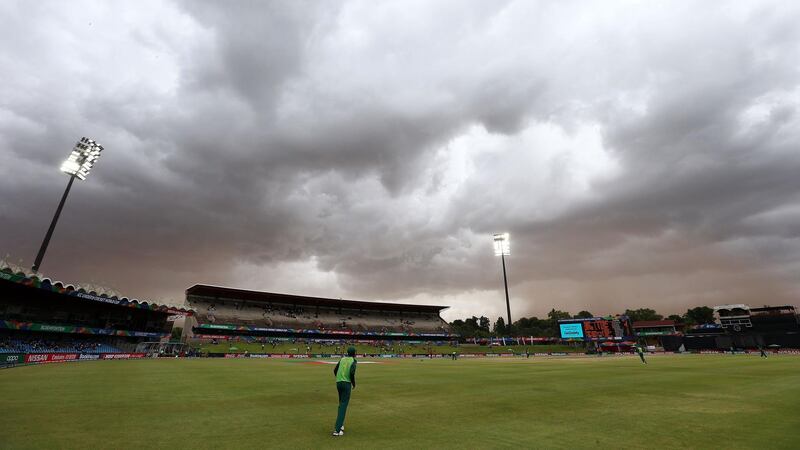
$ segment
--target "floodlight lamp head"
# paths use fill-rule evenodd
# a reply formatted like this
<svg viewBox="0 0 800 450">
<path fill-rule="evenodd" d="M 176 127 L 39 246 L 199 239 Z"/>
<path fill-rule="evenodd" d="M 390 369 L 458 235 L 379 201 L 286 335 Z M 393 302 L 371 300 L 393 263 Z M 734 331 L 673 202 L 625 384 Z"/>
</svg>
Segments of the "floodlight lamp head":
<svg viewBox="0 0 800 450">
<path fill-rule="evenodd" d="M 81 180 L 85 180 L 94 164 L 99 157 L 103 147 L 90 138 L 82 137 L 75 145 L 67 160 L 64 161 L 61 167 L 62 172 L 75 176 Z"/>
<path fill-rule="evenodd" d="M 495 256 L 510 256 L 510 244 L 509 233 L 501 233 L 493 235 L 494 247 Z"/>
</svg>

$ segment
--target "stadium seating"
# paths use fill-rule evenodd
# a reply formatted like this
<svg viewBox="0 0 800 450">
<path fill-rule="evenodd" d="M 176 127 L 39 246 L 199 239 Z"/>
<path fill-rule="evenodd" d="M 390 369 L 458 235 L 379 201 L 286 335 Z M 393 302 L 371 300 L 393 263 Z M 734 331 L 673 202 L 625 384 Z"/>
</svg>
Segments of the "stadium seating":
<svg viewBox="0 0 800 450">
<path fill-rule="evenodd" d="M 227 300 L 210 300 L 192 299 L 189 304 L 195 312 L 199 323 L 220 324 L 230 324 L 261 327 L 297 329 L 334 330 L 386 332 L 429 333 L 446 333 L 450 331 L 449 325 L 435 313 L 406 313 L 335 308 L 298 306 L 289 304 L 267 304 L 255 302 Z"/>
<path fill-rule="evenodd" d="M 13 338 L 5 337 L 0 339 L 0 353 L 113 353 L 123 351 L 118 348 L 109 344 L 91 340 L 73 340 L 69 339 L 61 340 L 52 340 L 35 337 L 15 337 Z"/>
</svg>

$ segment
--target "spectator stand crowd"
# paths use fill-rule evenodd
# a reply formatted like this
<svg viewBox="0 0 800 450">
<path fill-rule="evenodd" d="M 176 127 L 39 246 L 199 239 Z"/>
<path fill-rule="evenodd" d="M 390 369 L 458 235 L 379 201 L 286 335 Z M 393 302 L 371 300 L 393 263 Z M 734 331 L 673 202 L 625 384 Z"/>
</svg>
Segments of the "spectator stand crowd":
<svg viewBox="0 0 800 450">
<path fill-rule="evenodd" d="M 95 339 L 82 339 L 64 338 L 60 339 L 52 338 L 45 338 L 38 336 L 30 336 L 26 337 L 18 336 L 2 336 L 0 339 L 0 353 L 106 353 L 121 352 L 118 348 Z"/>
</svg>

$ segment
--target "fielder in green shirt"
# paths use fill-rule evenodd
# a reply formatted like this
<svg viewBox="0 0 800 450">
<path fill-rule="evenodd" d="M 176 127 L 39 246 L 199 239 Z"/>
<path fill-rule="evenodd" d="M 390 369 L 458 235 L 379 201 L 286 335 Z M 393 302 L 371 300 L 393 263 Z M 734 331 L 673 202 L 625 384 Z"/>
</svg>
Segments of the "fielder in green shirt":
<svg viewBox="0 0 800 450">
<path fill-rule="evenodd" d="M 640 358 L 642 363 L 647 364 L 647 363 L 644 356 L 644 351 L 642 347 L 643 346 L 637 345 L 634 347 L 636 352 Z"/>
<path fill-rule="evenodd" d="M 347 350 L 347 356 L 341 358 L 335 367 L 334 372 L 339 399 L 338 414 L 332 436 L 341 436 L 345 433 L 343 427 L 346 411 L 348 406 L 351 393 L 351 388 L 355 390 L 356 384 L 355 373 L 356 371 L 355 348 L 351 346 Z"/>
</svg>

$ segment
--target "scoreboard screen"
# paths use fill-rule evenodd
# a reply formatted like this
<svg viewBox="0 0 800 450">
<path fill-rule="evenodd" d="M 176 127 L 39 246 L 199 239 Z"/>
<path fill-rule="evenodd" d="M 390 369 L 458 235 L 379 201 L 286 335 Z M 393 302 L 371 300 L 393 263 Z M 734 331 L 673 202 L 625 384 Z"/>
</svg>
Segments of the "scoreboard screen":
<svg viewBox="0 0 800 450">
<path fill-rule="evenodd" d="M 582 325 L 581 323 L 561 323 L 559 325 L 561 337 L 563 339 L 569 339 L 582 338 L 584 337 Z"/>
<path fill-rule="evenodd" d="M 623 316 L 612 318 L 603 318 L 599 317 L 583 319 L 571 319 L 559 321 L 559 328 L 562 339 L 606 340 L 620 340 L 633 335 L 629 319 Z"/>
</svg>

